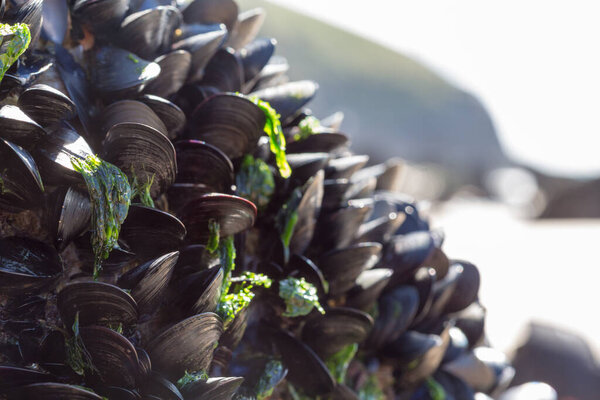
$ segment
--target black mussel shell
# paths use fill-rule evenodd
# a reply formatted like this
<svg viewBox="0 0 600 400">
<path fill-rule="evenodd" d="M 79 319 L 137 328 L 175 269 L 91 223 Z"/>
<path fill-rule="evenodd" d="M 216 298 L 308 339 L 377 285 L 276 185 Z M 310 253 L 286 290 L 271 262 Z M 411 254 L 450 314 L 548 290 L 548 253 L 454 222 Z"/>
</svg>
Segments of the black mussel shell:
<svg viewBox="0 0 600 400">
<path fill-rule="evenodd" d="M 345 179 L 338 179 L 334 180 L 324 180 L 324 189 L 323 208 L 329 210 L 335 210 L 341 207 L 344 203 L 348 201 L 349 199 L 347 195 L 352 188 L 353 184 L 349 180 Z"/>
<path fill-rule="evenodd" d="M 106 385 L 119 386 L 125 388 L 132 389 L 136 387 L 136 381 L 139 376 L 139 360 L 136 349 L 130 341 L 122 335 L 111 329 L 105 327 L 93 326 L 80 328 L 80 332 L 81 338 L 95 368 L 94 374 Z"/>
<path fill-rule="evenodd" d="M 291 179 L 297 181 L 301 184 L 305 183 L 310 177 L 314 176 L 317 172 L 325 167 L 329 159 L 329 153 L 302 153 L 298 154 L 287 154 L 287 160 L 292 170 Z"/>
<path fill-rule="evenodd" d="M 128 9 L 129 5 L 129 0 L 76 0 L 72 5 L 72 16 L 77 22 L 85 26 L 97 35 L 105 35 L 114 33 Z"/>
<path fill-rule="evenodd" d="M 39 142 L 34 154 L 44 181 L 50 184 L 59 184 L 82 183 L 83 180 L 79 172 L 76 171 L 72 163 L 72 158 L 86 159 L 94 154 L 86 140 L 75 131 L 68 123 L 63 123 L 53 127 L 52 131 Z"/>
<path fill-rule="evenodd" d="M 122 226 L 120 238 L 125 241 L 136 255 L 146 257 L 157 257 L 177 250 L 186 234 L 186 229 L 182 222 L 171 214 L 156 209 L 138 205 L 131 205 L 127 217 Z"/>
<path fill-rule="evenodd" d="M 120 286 L 130 289 L 132 297 L 136 300 L 139 305 L 140 313 L 151 313 L 156 305 L 160 303 L 173 273 L 174 267 L 178 259 L 179 252 L 171 252 L 155 259 L 149 261 L 129 271 L 120 278 L 118 282 Z"/>
<path fill-rule="evenodd" d="M 462 268 L 462 272 L 458 278 L 455 290 L 445 306 L 444 313 L 452 313 L 460 311 L 468 307 L 471 303 L 477 299 L 480 282 L 480 275 L 476 266 L 466 261 L 454 261 L 454 263 L 459 264 Z"/>
<path fill-rule="evenodd" d="M 119 168 L 131 178 L 134 174 L 141 184 L 152 182 L 150 193 L 153 198 L 164 192 L 175 180 L 177 169 L 175 150 L 169 139 L 159 131 L 147 125 L 136 123 L 119 123 L 111 128 L 107 134 L 104 143 L 105 159 Z"/>
<path fill-rule="evenodd" d="M 329 286 L 323 275 L 322 271 L 309 259 L 301 255 L 293 254 L 286 266 L 286 271 L 290 271 L 289 275 L 295 277 L 304 279 L 315 287 L 320 298 L 324 297 L 329 291 Z M 268 276 L 272 276 L 272 274 L 267 274 Z"/>
<path fill-rule="evenodd" d="M 452 374 L 440 369 L 433 375 L 432 379 L 442 386 L 445 392 L 447 397 L 452 396 L 456 399 L 473 400 L 481 400 L 477 397 L 476 399 L 473 389 L 463 380 L 457 377 Z"/>
<path fill-rule="evenodd" d="M 93 87 L 101 97 L 108 99 L 114 99 L 132 97 L 141 92 L 147 84 L 157 78 L 160 73 L 160 66 L 156 63 L 145 60 L 128 51 L 114 47 L 108 46 L 98 48 L 90 58 L 89 67 L 90 81 Z"/>
<path fill-rule="evenodd" d="M 346 135 L 339 133 L 318 133 L 308 136 L 307 138 L 297 141 L 287 143 L 287 152 L 291 153 L 320 152 L 329 153 L 344 146 L 348 145 L 349 140 Z"/>
<path fill-rule="evenodd" d="M 47 373 L 46 373 L 31 369 L 4 365 L 0 365 L 0 393 L 4 393 L 14 387 L 37 383 L 48 382 L 53 381 L 53 376 Z"/>
<path fill-rule="evenodd" d="M 133 297 L 115 285 L 99 282 L 75 282 L 67 284 L 57 295 L 57 305 L 64 325 L 69 328 L 73 325 L 77 314 L 79 313 L 79 322 L 81 326 L 95 325 L 112 326 L 117 327 L 120 323 L 127 327 L 134 325 L 137 321 L 138 315 L 136 302 Z"/>
<path fill-rule="evenodd" d="M 16 237 L 0 238 L 0 258 L 3 262 L 0 266 L 0 288 L 6 293 L 26 293 L 34 291 L 41 288 L 55 279 L 63 272 L 62 263 L 56 250 L 51 246 L 39 241 L 33 239 Z"/>
<path fill-rule="evenodd" d="M 49 382 L 45 383 L 38 383 L 22 386 L 15 389 L 11 394 L 14 398 L 25 399 L 63 400 L 65 399 L 76 400 L 102 400 L 102 397 L 86 389 L 76 386 L 59 383 L 54 383 Z"/>
<path fill-rule="evenodd" d="M 339 130 L 344 119 L 344 113 L 340 111 L 338 111 L 326 117 L 321 119 L 321 126 L 332 130 L 333 131 L 339 131 Z"/>
<path fill-rule="evenodd" d="M 289 81 L 288 77 L 285 75 L 289 70 L 290 67 L 285 57 L 275 55 L 270 59 L 268 64 L 262 69 L 257 78 L 257 80 L 252 90 L 254 91 L 278 85 Z M 320 150 L 312 150 L 315 151 L 322 151 Z"/>
<path fill-rule="evenodd" d="M 178 292 L 182 298 L 182 308 L 191 309 L 195 315 L 205 312 L 215 312 L 220 297 L 223 280 L 223 270 L 218 266 L 199 272 L 193 273 L 183 278 L 179 284 L 179 288 Z"/>
<path fill-rule="evenodd" d="M 474 302 L 468 307 L 456 315 L 455 325 L 465 333 L 469 342 L 469 347 L 472 348 L 480 344 L 484 338 L 485 319 L 486 309 L 477 302 Z"/>
<path fill-rule="evenodd" d="M 177 182 L 168 189 L 167 194 L 169 211 L 178 215 L 179 215 L 182 208 L 184 206 L 189 202 L 193 201 L 203 196 L 208 193 L 213 192 L 213 190 L 209 190 L 204 184 L 186 183 L 177 183 Z"/>
<path fill-rule="evenodd" d="M 44 188 L 40 174 L 36 165 L 33 159 L 29 153 L 20 147 L 7 141 L 0 139 L 0 208 L 10 211 L 19 211 L 35 207 L 41 205 L 43 201 L 43 194 Z"/>
<path fill-rule="evenodd" d="M 192 63 L 192 56 L 187 50 L 176 50 L 158 57 L 154 61 L 161 67 L 161 73 L 155 80 L 146 85 L 144 92 L 163 97 L 167 97 L 177 92 L 185 83 L 189 74 Z"/>
<path fill-rule="evenodd" d="M 235 349 L 238 345 L 242 339 L 246 330 L 248 324 L 249 312 L 247 307 L 239 312 L 231 322 L 228 326 L 223 334 L 219 343 L 221 346 L 226 347 L 230 349 Z"/>
<path fill-rule="evenodd" d="M 240 50 L 241 59 L 243 68 L 245 87 L 251 89 L 259 77 L 259 75 L 263 68 L 267 65 L 275 50 L 276 40 L 263 38 L 255 40 Z"/>
<path fill-rule="evenodd" d="M 57 44 L 61 44 L 64 40 L 69 26 L 68 16 L 69 18 L 69 12 L 66 0 L 44 0 L 42 7 L 42 37 L 45 39 Z"/>
<path fill-rule="evenodd" d="M 161 118 L 147 105 L 140 101 L 132 100 L 121 100 L 111 104 L 103 110 L 101 118 L 100 138 L 104 139 L 111 128 L 120 123 L 135 123 L 147 125 L 157 130 L 165 136 L 167 136 L 167 129 Z"/>
<path fill-rule="evenodd" d="M 220 318 L 214 313 L 202 313 L 186 319 L 173 326 L 152 339 L 148 346 L 148 350 L 153 363 L 153 369 L 164 374 L 169 379 L 174 381 L 183 376 L 186 371 L 206 371 L 212 359 L 214 345 L 220 338 L 222 331 L 222 324 Z"/>
<path fill-rule="evenodd" d="M 355 241 L 358 242 L 369 241 L 378 242 L 383 244 L 389 241 L 394 232 L 396 232 L 403 223 L 406 217 L 406 215 L 402 213 L 391 212 L 388 214 L 368 221 L 361 225 L 357 233 Z"/>
<path fill-rule="evenodd" d="M 468 340 L 465 334 L 458 328 L 454 326 L 450 328 L 449 332 L 450 338 L 450 342 L 443 359 L 442 364 L 447 364 L 445 363 L 451 362 L 457 359 L 465 353 L 469 351 L 469 345 Z"/>
<path fill-rule="evenodd" d="M 153 95 L 147 94 L 138 99 L 141 103 L 142 102 L 152 109 L 157 116 L 162 120 L 167 130 L 167 135 L 170 139 L 174 139 L 184 128 L 186 121 L 186 117 L 182 110 L 175 104 L 163 98 Z"/>
<path fill-rule="evenodd" d="M 417 270 L 412 278 L 407 282 L 419 291 L 419 304 L 416 315 L 413 321 L 413 324 L 417 324 L 422 320 L 427 317 L 433 301 L 433 289 L 437 278 L 436 271 L 432 268 L 422 267 Z"/>
<path fill-rule="evenodd" d="M 450 269 L 447 275 L 442 279 L 438 279 L 434 284 L 433 289 L 431 306 L 423 323 L 424 326 L 436 324 L 438 318 L 444 314 L 444 310 L 447 304 L 454 294 L 463 271 L 462 266 L 455 264 Z"/>
<path fill-rule="evenodd" d="M 104 399 L 117 400 L 140 400 L 141 398 L 137 391 L 115 386 L 104 386 L 102 387 L 96 387 L 95 389 L 96 393 L 100 394 Z"/>
<path fill-rule="evenodd" d="M 436 247 L 424 262 L 423 264 L 434 269 L 436 272 L 438 280 L 442 279 L 448 274 L 450 267 L 450 261 L 444 252 L 441 248 L 436 246 Z M 438 239 L 434 239 L 435 242 Z"/>
<path fill-rule="evenodd" d="M 196 0 L 189 3 L 183 12 L 184 20 L 187 23 L 195 23 L 206 24 L 223 23 L 227 27 L 227 31 L 231 32 L 235 26 L 238 16 L 238 7 L 234 0 Z"/>
<path fill-rule="evenodd" d="M 234 94 L 220 94 L 211 97 L 198 106 L 191 116 L 192 129 L 189 134 L 188 138 L 202 140 L 218 148 L 226 154 L 229 158 L 233 159 L 252 152 L 263 133 L 265 118 L 264 112 L 249 99 Z"/>
<path fill-rule="evenodd" d="M 379 300 L 378 307 L 378 315 L 373 328 L 367 342 L 367 347 L 377 349 L 395 340 L 406 331 L 416 314 L 419 303 L 419 295 L 416 289 L 411 286 L 399 286 L 392 291 L 383 295 Z"/>
<path fill-rule="evenodd" d="M 36 84 L 23 91 L 19 97 L 18 102 L 19 108 L 43 127 L 47 127 L 62 120 L 69 120 L 76 115 L 76 110 L 75 105 L 71 99 L 58 90 L 50 86 L 43 84 Z"/>
<path fill-rule="evenodd" d="M 373 325 L 373 320 L 371 316 L 363 312 L 351 308 L 339 307 L 330 309 L 323 315 L 316 315 L 307 321 L 302 331 L 302 338 L 303 342 L 310 346 L 321 358 L 325 360 L 352 343 L 362 343 L 368 336 Z"/>
<path fill-rule="evenodd" d="M 281 331 L 274 334 L 273 338 L 278 349 L 282 356 L 284 365 L 288 368 L 288 379 L 295 386 L 300 388 L 308 395 L 312 397 L 329 393 L 335 388 L 335 381 L 321 359 L 308 346 L 301 342 L 288 332 Z"/>
<path fill-rule="evenodd" d="M 393 237 L 384 250 L 382 258 L 382 262 L 394 270 L 393 282 L 401 282 L 409 277 L 418 268 L 422 265 L 428 257 L 435 249 L 435 243 L 431 232 L 427 231 L 418 231 L 403 235 L 397 235 Z"/>
<path fill-rule="evenodd" d="M 223 41 L 227 31 L 222 26 L 218 26 L 216 29 L 189 37 L 178 41 L 172 45 L 172 50 L 187 50 L 191 55 L 191 62 L 190 73 L 187 79 L 189 83 L 198 81 L 203 78 L 205 68 L 209 61 L 219 48 Z"/>
<path fill-rule="evenodd" d="M 359 400 L 359 398 L 357 394 L 351 389 L 347 386 L 343 384 L 337 383 L 333 393 L 331 395 L 331 400 Z"/>
<path fill-rule="evenodd" d="M 152 59 L 161 53 L 168 50 L 171 44 L 173 33 L 182 22 L 182 16 L 180 12 L 176 7 L 170 6 L 158 6 L 158 7 L 141 11 L 128 15 L 121 23 L 117 36 L 116 44 L 123 48 L 145 59 Z"/>
<path fill-rule="evenodd" d="M 350 307 L 365 311 L 370 311 L 389 281 L 393 272 L 391 269 L 383 268 L 376 268 L 363 271 L 355 280 L 355 286 L 346 294 L 346 305 Z"/>
<path fill-rule="evenodd" d="M 195 140 L 188 140 L 175 142 L 175 146 L 177 157 L 178 171 L 176 181 L 178 183 L 192 183 L 200 185 L 204 187 L 206 193 L 212 192 L 225 193 L 230 192 L 234 181 L 234 175 L 233 166 L 229 158 L 221 151 L 217 148 L 209 144 Z"/>
<path fill-rule="evenodd" d="M 321 207 L 323 196 L 323 172 L 319 171 L 307 185 L 297 209 L 298 218 L 291 237 L 289 247 L 291 253 L 302 254 L 308 247 L 313 237 L 315 227 Z"/>
<path fill-rule="evenodd" d="M 46 131 L 36 122 L 23 112 L 19 107 L 11 105 L 5 105 L 0 110 L 0 137 L 14 143 L 27 149 L 33 148 L 38 141 L 47 135 Z"/>
<path fill-rule="evenodd" d="M 238 16 L 238 20 L 233 31 L 230 32 L 227 45 L 237 50 L 245 46 L 253 40 L 257 35 L 264 21 L 266 15 L 264 9 L 260 8 L 256 8 L 242 12 Z"/>
<path fill-rule="evenodd" d="M 161 375 L 157 373 L 153 373 L 143 382 L 141 389 L 142 394 L 147 395 L 152 395 L 158 397 L 163 400 L 184 400 L 183 396 L 180 392 L 178 388 L 170 381 L 166 379 Z"/>
<path fill-rule="evenodd" d="M 386 356 L 394 358 L 398 366 L 399 374 L 396 384 L 401 387 L 415 387 L 432 374 L 440 365 L 449 343 L 449 329 L 451 325 L 447 324 L 440 335 L 422 333 L 415 331 L 407 331 L 400 338 L 386 346 L 383 351 Z"/>
<path fill-rule="evenodd" d="M 244 380 L 242 377 L 216 377 L 214 378 L 209 378 L 206 380 L 200 380 L 187 385 L 181 390 L 186 400 L 230 400 Z"/>
<path fill-rule="evenodd" d="M 359 227 L 368 217 L 372 210 L 373 204 L 370 199 L 357 199 L 347 201 L 347 206 L 336 211 L 327 213 L 321 212 L 315 233 L 312 243 L 317 249 L 336 249 L 348 246 L 352 241 Z"/>
<path fill-rule="evenodd" d="M 350 156 L 342 157 L 330 160 L 325 171 L 327 179 L 348 179 L 368 162 L 370 156 L 364 155 L 352 155 Z"/>
<path fill-rule="evenodd" d="M 203 77 L 199 84 L 205 86 L 216 88 L 221 92 L 237 92 L 241 91 L 243 80 L 243 70 L 242 63 L 237 53 L 231 48 L 225 48 L 217 51 L 206 66 Z"/>
<path fill-rule="evenodd" d="M 189 229 L 187 240 L 193 242 L 206 242 L 209 237 L 208 221 L 213 220 L 219 224 L 220 228 L 220 233 L 222 237 L 230 236 L 243 231 L 253 226 L 257 213 L 256 205 L 247 200 L 237 196 L 214 193 L 205 195 L 195 200 L 188 202 L 181 210 L 179 214 L 182 220 Z"/>
<path fill-rule="evenodd" d="M 330 285 L 329 292 L 330 296 L 335 297 L 340 295 L 351 289 L 354 285 L 357 278 L 362 272 L 371 268 L 379 261 L 382 246 L 378 243 L 371 243 L 367 242 L 336 250 L 333 250 L 324 254 L 319 258 L 317 263 L 323 272 Z"/>
<path fill-rule="evenodd" d="M 318 89 L 318 84 L 312 81 L 304 80 L 306 81 L 300 81 L 287 83 L 277 86 L 259 90 L 251 93 L 250 96 L 255 96 L 267 102 L 280 114 L 280 118 L 283 124 L 288 118 L 292 117 L 314 97 Z M 320 149 L 312 149 L 311 151 L 323 151 Z"/>
<path fill-rule="evenodd" d="M 82 192 L 74 187 L 59 187 L 50 197 L 48 203 L 50 214 L 48 215 L 50 231 L 54 238 L 55 245 L 60 249 L 64 249 L 74 238 L 82 234 L 89 226 L 92 213 L 88 194 Z"/>
</svg>

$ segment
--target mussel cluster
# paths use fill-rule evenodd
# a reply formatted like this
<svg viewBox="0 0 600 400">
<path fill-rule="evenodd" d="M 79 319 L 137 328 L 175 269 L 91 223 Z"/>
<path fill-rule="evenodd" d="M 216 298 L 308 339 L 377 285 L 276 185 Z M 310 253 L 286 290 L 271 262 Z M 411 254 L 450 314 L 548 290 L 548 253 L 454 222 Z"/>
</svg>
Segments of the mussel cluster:
<svg viewBox="0 0 600 400">
<path fill-rule="evenodd" d="M 165 400 L 278 399 L 486 399 L 507 389 L 514 372 L 503 354 L 487 346 L 484 333 L 485 310 L 478 301 L 479 272 L 470 262 L 448 259 L 442 250 L 443 234 L 430 228 L 414 201 L 397 192 L 403 169 L 399 161 L 366 167 L 369 156 L 352 154 L 347 136 L 340 132 L 340 114 L 318 121 L 306 107 L 319 87 L 312 81 L 288 82 L 286 59 L 274 55 L 275 39 L 255 39 L 265 15 L 261 9 L 240 13 L 234 0 L 51 0 L 1 1 L 2 23 L 28 25 L 32 39 L 28 49 L 5 74 L 0 86 L 0 399 L 161 399 Z M 514 391 L 501 399 L 525 399 Z M 276 136 L 281 127 L 286 143 Z"/>
</svg>

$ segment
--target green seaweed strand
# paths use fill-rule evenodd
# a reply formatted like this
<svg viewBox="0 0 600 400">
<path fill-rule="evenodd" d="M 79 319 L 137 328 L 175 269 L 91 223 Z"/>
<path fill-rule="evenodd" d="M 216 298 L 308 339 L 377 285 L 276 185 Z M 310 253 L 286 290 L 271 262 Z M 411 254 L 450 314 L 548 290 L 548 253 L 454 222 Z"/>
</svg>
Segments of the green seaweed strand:
<svg viewBox="0 0 600 400">
<path fill-rule="evenodd" d="M 132 199 L 138 197 L 141 203 L 145 206 L 153 208 L 155 207 L 154 202 L 151 196 L 150 191 L 153 184 L 155 175 L 154 175 L 144 183 L 140 183 L 132 168 L 132 181 L 130 184 L 132 192 L 131 197 Z"/>
<path fill-rule="evenodd" d="M 285 151 L 286 151 L 286 142 L 279 118 L 280 116 L 270 105 L 268 102 L 262 100 L 255 96 L 254 96 L 249 99 L 260 108 L 264 112 L 265 118 L 264 132 L 266 133 L 269 138 L 271 151 L 275 156 L 277 166 L 282 177 L 286 179 L 290 177 L 291 173 L 291 168 L 288 164 Z"/>
<path fill-rule="evenodd" d="M 86 182 L 92 207 L 92 233 L 91 242 L 94 253 L 94 279 L 98 276 L 101 269 L 102 260 L 106 259 L 117 243 L 121 226 L 127 215 L 131 199 L 131 189 L 126 176 L 119 168 L 102 160 L 98 156 L 91 155 L 83 159 L 73 157 L 71 161 L 74 169 L 80 173 Z"/>
<path fill-rule="evenodd" d="M 255 158 L 251 155 L 246 155 L 243 160 L 239 171 L 236 177 L 236 193 L 240 196 L 252 201 L 257 207 L 260 210 L 264 209 L 268 204 L 275 190 L 275 183 L 272 171 L 267 164 L 261 158 Z"/>
<path fill-rule="evenodd" d="M 335 380 L 339 383 L 343 383 L 345 382 L 347 370 L 358 349 L 358 343 L 352 343 L 342 349 L 327 359 L 325 363 Z"/>
<path fill-rule="evenodd" d="M 6 72 L 17 59 L 25 52 L 29 45 L 31 40 L 31 36 L 29 28 L 26 24 L 20 23 L 13 25 L 5 24 L 1 23 L 0 26 L 0 35 L 2 42 L 0 49 L 5 50 L 0 56 L 0 81 L 2 80 Z"/>
<path fill-rule="evenodd" d="M 219 248 L 220 238 L 220 224 L 213 219 L 210 219 L 208 224 L 209 234 L 209 238 L 207 243 L 206 248 L 212 256 Z"/>
</svg>

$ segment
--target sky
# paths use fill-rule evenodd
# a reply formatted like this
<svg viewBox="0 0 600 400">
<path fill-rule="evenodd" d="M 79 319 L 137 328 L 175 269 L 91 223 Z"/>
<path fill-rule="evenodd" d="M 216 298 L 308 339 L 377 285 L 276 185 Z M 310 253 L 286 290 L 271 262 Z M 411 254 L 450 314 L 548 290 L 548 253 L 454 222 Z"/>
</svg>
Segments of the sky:
<svg viewBox="0 0 600 400">
<path fill-rule="evenodd" d="M 600 93 L 600 25 L 597 21 L 600 5 L 597 1 L 511 0 L 496 1 L 476 0 L 412 0 L 270 0 L 355 33 L 412 57 L 432 69 L 457 86 L 478 96 L 490 112 L 499 134 L 502 146 L 512 158 L 556 175 L 582 177 L 600 176 L 600 113 L 598 109 Z"/>
</svg>

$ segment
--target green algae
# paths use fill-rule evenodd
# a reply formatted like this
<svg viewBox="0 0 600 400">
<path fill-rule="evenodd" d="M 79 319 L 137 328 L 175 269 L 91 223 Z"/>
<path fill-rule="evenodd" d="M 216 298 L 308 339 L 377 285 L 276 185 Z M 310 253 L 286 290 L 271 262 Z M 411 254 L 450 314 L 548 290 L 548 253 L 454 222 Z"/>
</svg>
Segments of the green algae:
<svg viewBox="0 0 600 400">
<path fill-rule="evenodd" d="M 129 183 L 125 174 L 115 166 L 102 160 L 98 156 L 91 155 L 83 159 L 72 157 L 71 162 L 75 170 L 79 172 L 84 179 L 88 189 L 92 210 L 92 229 L 91 242 L 94 255 L 94 277 L 96 279 L 101 269 L 102 261 L 108 257 L 112 249 L 116 246 L 122 224 L 127 216 L 132 194 Z"/>
<path fill-rule="evenodd" d="M 316 117 L 312 116 L 306 116 L 298 125 L 300 132 L 294 135 L 294 140 L 296 141 L 305 139 L 310 136 L 316 133 L 321 126 L 320 122 Z"/>
<path fill-rule="evenodd" d="M 148 207 L 155 208 L 154 202 L 150 194 L 151 188 L 154 182 L 155 175 L 148 179 L 144 182 L 140 182 L 140 181 L 132 169 L 132 178 L 130 184 L 131 189 L 132 193 L 131 195 L 131 199 L 138 198 L 143 205 Z"/>
<path fill-rule="evenodd" d="M 311 283 L 306 282 L 304 278 L 299 279 L 290 277 L 279 282 L 279 296 L 285 301 L 286 309 L 283 315 L 287 317 L 294 317 L 308 315 L 315 307 L 320 313 L 324 314 L 325 312 L 319 302 L 316 288 Z"/>
<path fill-rule="evenodd" d="M 31 36 L 29 28 L 26 24 L 20 23 L 12 25 L 1 23 L 0 26 L 0 37 L 2 42 L 0 48 L 4 50 L 4 52 L 0 54 L 0 81 L 2 80 L 5 74 L 14 62 L 25 52 L 29 45 L 31 40 Z"/>
<path fill-rule="evenodd" d="M 246 155 L 243 160 L 236 178 L 236 194 L 249 200 L 255 204 L 259 210 L 263 210 L 268 204 L 275 190 L 275 183 L 273 174 L 267 163 L 259 158 L 255 158 L 251 155 Z"/>
<path fill-rule="evenodd" d="M 358 349 L 358 344 L 352 343 L 331 356 L 324 362 L 332 375 L 337 382 L 341 384 L 345 382 L 347 370 L 349 365 L 351 361 L 355 356 Z"/>
</svg>

